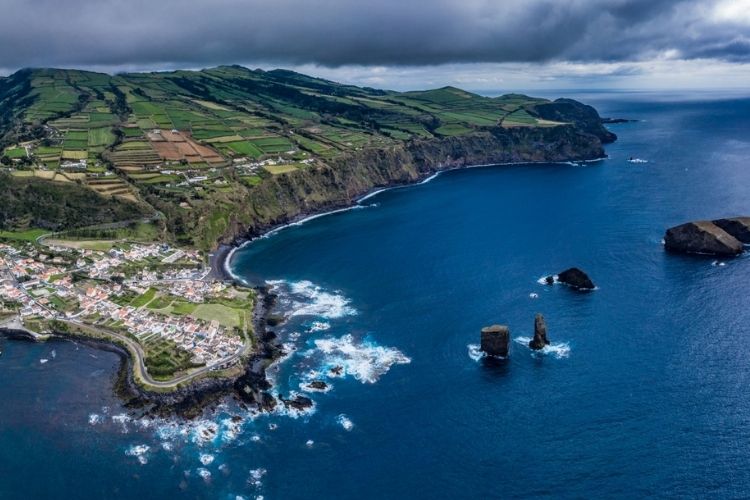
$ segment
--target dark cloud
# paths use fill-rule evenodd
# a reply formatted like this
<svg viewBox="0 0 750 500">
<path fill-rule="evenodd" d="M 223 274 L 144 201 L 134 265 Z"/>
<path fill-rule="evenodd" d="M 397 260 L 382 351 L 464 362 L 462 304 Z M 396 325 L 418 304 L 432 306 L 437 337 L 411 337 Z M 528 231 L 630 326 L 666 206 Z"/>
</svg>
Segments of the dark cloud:
<svg viewBox="0 0 750 500">
<path fill-rule="evenodd" d="M 645 60 L 662 57 L 707 58 L 750 62 L 750 19 L 738 20 L 714 14 L 721 4 L 699 0 L 219 0 L 197 2 L 188 0 L 4 0 L 0 13 L 0 66 L 7 68 L 30 66 L 91 66 L 116 68 L 166 65 L 181 66 L 227 63 L 268 62 L 290 65 L 312 63 L 326 66 L 357 65 L 421 65 L 480 62 L 612 62 Z M 732 0 L 748 6 L 747 0 Z"/>
</svg>

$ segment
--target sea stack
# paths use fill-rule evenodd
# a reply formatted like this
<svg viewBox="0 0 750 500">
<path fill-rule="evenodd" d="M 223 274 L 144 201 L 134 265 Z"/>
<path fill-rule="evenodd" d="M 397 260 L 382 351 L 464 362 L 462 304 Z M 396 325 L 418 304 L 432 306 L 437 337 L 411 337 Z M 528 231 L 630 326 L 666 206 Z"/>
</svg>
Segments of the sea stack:
<svg viewBox="0 0 750 500">
<path fill-rule="evenodd" d="M 566 284 L 577 290 L 593 290 L 596 286 L 586 273 L 577 267 L 573 267 L 562 272 L 557 275 L 557 278 L 560 283 Z"/>
<path fill-rule="evenodd" d="M 743 250 L 742 242 L 714 222 L 706 221 L 696 221 L 678 225 L 667 230 L 664 239 L 665 248 L 669 251 L 684 253 L 702 254 L 720 256 L 734 256 L 740 254 Z M 744 218 L 724 219 L 723 224 L 727 227 L 742 226 L 742 222 L 735 222 Z"/>
<path fill-rule="evenodd" d="M 550 343 L 547 337 L 547 331 L 546 322 L 542 314 L 537 313 L 535 318 L 534 327 L 534 335 L 533 339 L 529 343 L 529 347 L 534 350 L 540 350 Z"/>
<path fill-rule="evenodd" d="M 481 331 L 481 351 L 490 356 L 507 357 L 509 353 L 509 346 L 510 338 L 509 327 L 502 325 L 494 325 L 483 328 Z"/>
</svg>

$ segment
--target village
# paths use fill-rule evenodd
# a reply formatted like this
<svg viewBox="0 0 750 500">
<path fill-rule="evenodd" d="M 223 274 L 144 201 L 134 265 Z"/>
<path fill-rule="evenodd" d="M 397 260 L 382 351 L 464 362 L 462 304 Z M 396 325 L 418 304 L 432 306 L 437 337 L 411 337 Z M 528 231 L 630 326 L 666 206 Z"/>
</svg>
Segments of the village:
<svg viewBox="0 0 750 500">
<path fill-rule="evenodd" d="M 163 377 L 197 367 L 215 368 L 237 358 L 250 343 L 249 322 L 253 294 L 248 290 L 240 290 L 230 283 L 210 278 L 199 251 L 185 249 L 175 249 L 163 244 L 124 244 L 105 251 L 65 247 L 52 244 L 45 247 L 28 243 L 0 243 L 0 312 L 4 316 L 15 315 L 29 329 L 52 323 L 93 327 L 103 332 L 113 332 L 126 335 L 140 344 L 146 355 L 145 366 Z M 157 361 L 149 362 L 149 355 Z"/>
</svg>

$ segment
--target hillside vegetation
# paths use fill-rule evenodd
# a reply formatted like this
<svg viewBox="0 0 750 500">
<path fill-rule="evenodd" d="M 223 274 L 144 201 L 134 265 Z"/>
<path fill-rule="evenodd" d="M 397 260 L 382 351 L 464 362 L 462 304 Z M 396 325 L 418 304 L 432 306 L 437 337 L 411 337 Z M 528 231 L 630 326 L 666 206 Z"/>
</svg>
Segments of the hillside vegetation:
<svg viewBox="0 0 750 500">
<path fill-rule="evenodd" d="M 62 209 L 15 202 L 13 210 L 4 209 L 0 227 L 39 223 L 60 227 L 79 227 L 89 222 L 138 213 L 163 212 L 167 231 L 176 241 L 208 249 L 249 229 L 264 227 L 329 204 L 343 204 L 370 187 L 412 180 L 433 167 L 484 156 L 466 147 L 487 147 L 486 159 L 501 160 L 515 156 L 513 151 L 526 150 L 519 160 L 576 159 L 601 154 L 601 143 L 615 138 L 603 128 L 596 110 L 571 100 L 548 101 L 515 94 L 489 98 L 451 87 L 425 91 L 395 92 L 344 85 L 283 70 L 263 71 L 234 66 L 224 66 L 205 70 L 111 75 L 81 71 L 52 69 L 22 70 L 0 81 L 0 161 L 13 180 L 1 183 L 2 194 L 47 184 L 50 192 L 71 193 Z M 384 155 L 399 165 L 380 165 L 380 170 L 357 171 L 364 179 L 352 178 L 352 166 L 368 160 L 376 163 Z M 81 214 L 95 204 L 96 197 L 106 210 L 93 211 L 91 217 L 64 217 L 74 204 L 81 203 Z M 42 204 L 58 204 L 61 196 L 48 195 Z M 532 153 L 531 139 L 542 153 Z M 291 186 L 301 186 L 302 191 L 284 191 Z M 419 164 L 428 156 L 431 164 Z M 570 147 L 573 142 L 587 147 Z"/>
</svg>

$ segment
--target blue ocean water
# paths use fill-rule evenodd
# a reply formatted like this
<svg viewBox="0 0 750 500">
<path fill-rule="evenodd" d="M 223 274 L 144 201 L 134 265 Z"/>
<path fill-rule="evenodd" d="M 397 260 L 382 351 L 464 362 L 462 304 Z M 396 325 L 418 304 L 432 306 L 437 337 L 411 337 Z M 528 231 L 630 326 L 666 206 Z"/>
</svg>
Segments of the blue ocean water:
<svg viewBox="0 0 750 500">
<path fill-rule="evenodd" d="M 722 261 L 665 254 L 660 240 L 666 227 L 692 219 L 750 214 L 750 99 L 636 93 L 600 94 L 581 96 L 607 116 L 638 118 L 639 122 L 611 125 L 621 139 L 607 148 L 610 159 L 592 163 L 501 166 L 446 172 L 426 184 L 383 192 L 362 202 L 362 207 L 286 229 L 237 251 L 233 271 L 250 282 L 269 281 L 281 292 L 279 310 L 290 318 L 278 331 L 292 354 L 272 373 L 279 393 L 301 392 L 307 380 L 324 377 L 333 390 L 311 395 L 316 407 L 309 414 L 250 417 L 230 402 L 195 423 L 132 420 L 110 393 L 117 356 L 67 342 L 40 345 L 3 341 L 0 365 L 0 497 L 153 498 L 391 498 L 398 497 L 441 498 L 699 496 L 746 497 L 750 492 L 750 352 L 745 341 L 750 333 L 750 257 Z M 553 349 L 535 355 L 519 340 L 506 363 L 486 363 L 474 352 L 482 325 L 508 323 L 515 340 L 531 337 L 535 312 L 545 314 Z M 577 293 L 565 287 L 540 285 L 537 279 L 572 266 L 584 268 L 599 287 L 594 293 Z M 332 367 L 342 367 L 342 377 L 332 376 Z"/>
</svg>

